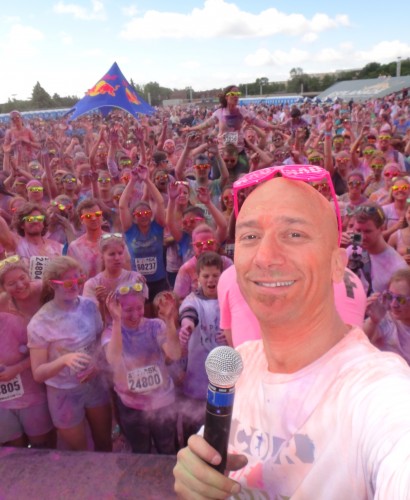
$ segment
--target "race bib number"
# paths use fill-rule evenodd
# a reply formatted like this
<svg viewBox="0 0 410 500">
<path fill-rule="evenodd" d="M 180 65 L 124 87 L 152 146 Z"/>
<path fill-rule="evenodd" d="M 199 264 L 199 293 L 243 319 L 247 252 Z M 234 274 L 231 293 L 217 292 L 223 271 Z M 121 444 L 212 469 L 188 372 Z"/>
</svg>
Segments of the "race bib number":
<svg viewBox="0 0 410 500">
<path fill-rule="evenodd" d="M 7 382 L 0 382 L 0 403 L 11 400 L 16 399 L 24 395 L 24 390 L 20 374 L 15 377 Z"/>
<path fill-rule="evenodd" d="M 238 143 L 238 132 L 228 132 L 224 134 L 224 144 L 232 144 L 237 145 Z"/>
<path fill-rule="evenodd" d="M 151 365 L 153 366 L 142 367 L 144 368 L 138 368 L 127 373 L 128 388 L 131 392 L 140 393 L 144 393 L 156 389 L 162 385 L 163 383 L 162 375 L 160 370 L 157 366 Z"/>
<path fill-rule="evenodd" d="M 29 270 L 30 278 L 33 280 L 41 280 L 49 261 L 49 257 L 41 256 L 31 256 L 29 266 Z"/>
<path fill-rule="evenodd" d="M 146 275 L 152 275 L 156 273 L 157 269 L 157 258 L 153 256 L 154 257 L 148 257 L 136 258 L 135 260 L 136 266 L 136 270 L 140 272 L 141 274 Z"/>
</svg>

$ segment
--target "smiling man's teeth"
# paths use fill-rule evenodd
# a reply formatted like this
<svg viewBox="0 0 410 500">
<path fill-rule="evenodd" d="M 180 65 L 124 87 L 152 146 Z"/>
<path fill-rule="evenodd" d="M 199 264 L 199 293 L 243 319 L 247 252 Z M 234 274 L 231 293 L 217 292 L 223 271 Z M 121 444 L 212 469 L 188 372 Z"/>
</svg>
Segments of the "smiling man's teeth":
<svg viewBox="0 0 410 500">
<path fill-rule="evenodd" d="M 256 282 L 256 284 L 261 286 L 274 288 L 277 287 L 289 286 L 293 284 L 295 282 L 293 281 L 284 281 L 282 282 L 274 282 L 270 283 L 262 282 Z"/>
</svg>

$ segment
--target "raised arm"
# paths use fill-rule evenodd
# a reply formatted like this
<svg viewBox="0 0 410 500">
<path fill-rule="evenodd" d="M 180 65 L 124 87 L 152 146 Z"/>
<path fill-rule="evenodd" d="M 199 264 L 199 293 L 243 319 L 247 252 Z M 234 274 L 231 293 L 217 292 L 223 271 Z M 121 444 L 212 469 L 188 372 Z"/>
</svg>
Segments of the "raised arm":
<svg viewBox="0 0 410 500">
<path fill-rule="evenodd" d="M 183 235 L 182 229 L 178 223 L 178 220 L 176 206 L 176 199 L 178 196 L 178 184 L 173 182 L 168 184 L 168 203 L 166 211 L 166 224 L 170 233 L 176 242 L 178 242 L 182 239 Z"/>
<path fill-rule="evenodd" d="M 227 234 L 227 222 L 225 217 L 223 214 L 212 202 L 208 188 L 204 187 L 199 187 L 197 190 L 197 196 L 199 201 L 204 204 L 213 218 L 216 224 L 216 235 L 220 244 L 225 241 Z"/>
</svg>

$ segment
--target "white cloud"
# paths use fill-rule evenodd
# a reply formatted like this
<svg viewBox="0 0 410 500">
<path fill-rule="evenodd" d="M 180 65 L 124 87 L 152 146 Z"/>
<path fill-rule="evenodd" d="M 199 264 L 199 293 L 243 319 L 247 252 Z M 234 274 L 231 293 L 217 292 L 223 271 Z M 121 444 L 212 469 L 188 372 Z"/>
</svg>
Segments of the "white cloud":
<svg viewBox="0 0 410 500">
<path fill-rule="evenodd" d="M 11 61 L 17 61 L 20 57 L 25 59 L 32 56 L 37 53 L 37 48 L 36 43 L 44 39 L 43 33 L 37 29 L 30 26 L 25 26 L 21 24 L 13 24 L 0 44 L 0 54 L 3 63 Z"/>
<path fill-rule="evenodd" d="M 383 63 L 390 62 L 400 57 L 406 58 L 410 52 L 410 44 L 407 44 L 398 40 L 393 40 L 391 41 L 383 41 L 379 43 L 372 48 L 368 51 L 357 51 L 357 57 L 364 61 L 365 59 L 369 62 L 377 61 Z"/>
<path fill-rule="evenodd" d="M 260 48 L 244 57 L 245 65 L 251 68 L 259 68 L 259 72 L 265 68 L 269 70 L 273 67 L 277 70 L 290 68 L 295 65 L 301 66 L 307 72 L 314 72 L 323 71 L 324 67 L 329 71 L 333 71 L 337 69 L 345 69 L 361 67 L 371 62 L 375 62 L 384 63 L 393 61 L 400 57 L 406 57 L 410 52 L 410 45 L 395 39 L 394 41 L 384 41 L 377 44 L 367 50 L 358 50 L 354 48 L 351 42 L 344 42 L 334 47 L 324 48 L 315 52 L 292 49 L 288 51 L 276 50 L 272 52 L 265 48 Z"/>
<path fill-rule="evenodd" d="M 302 37 L 302 42 L 307 43 L 311 43 L 317 40 L 318 38 L 318 34 L 316 33 L 311 32 L 306 34 Z"/>
<path fill-rule="evenodd" d="M 106 20 L 106 15 L 104 5 L 100 0 L 91 0 L 91 4 L 90 8 L 84 7 L 78 4 L 66 3 L 61 0 L 53 6 L 53 11 L 59 14 L 71 14 L 75 18 L 83 20 Z"/>
<path fill-rule="evenodd" d="M 270 52 L 266 49 L 257 49 L 254 53 L 247 55 L 244 59 L 245 64 L 251 67 L 278 66 L 299 64 L 309 58 L 309 52 L 297 49 L 292 49 L 287 52 L 281 50 L 277 50 Z"/>
<path fill-rule="evenodd" d="M 131 5 L 129 6 L 122 7 L 121 11 L 125 16 L 130 17 L 135 16 L 138 12 L 137 6 Z"/>
<path fill-rule="evenodd" d="M 203 8 L 195 8 L 190 12 L 185 14 L 150 10 L 140 16 L 136 16 L 126 24 L 120 35 L 124 38 L 130 40 L 171 38 L 175 39 L 188 38 L 206 38 L 225 37 L 238 38 L 263 37 L 284 34 L 295 36 L 302 36 L 307 33 L 317 33 L 349 24 L 348 18 L 345 14 L 332 18 L 326 14 L 315 14 L 310 20 L 301 14 L 286 14 L 274 8 L 267 9 L 256 15 L 242 10 L 233 3 L 223 0 L 205 0 Z"/>
</svg>

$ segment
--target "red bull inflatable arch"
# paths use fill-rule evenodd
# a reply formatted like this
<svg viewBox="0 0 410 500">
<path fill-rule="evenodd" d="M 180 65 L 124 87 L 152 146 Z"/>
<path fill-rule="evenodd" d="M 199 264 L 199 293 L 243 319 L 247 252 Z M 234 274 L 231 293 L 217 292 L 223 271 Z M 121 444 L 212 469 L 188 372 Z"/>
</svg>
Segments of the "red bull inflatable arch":
<svg viewBox="0 0 410 500">
<path fill-rule="evenodd" d="M 97 110 L 105 115 L 115 108 L 121 109 L 136 117 L 139 114 L 152 114 L 155 110 L 135 92 L 123 75 L 116 61 L 110 69 L 94 86 L 87 90 L 84 97 L 72 108 L 68 111 L 69 120 L 74 120 L 83 115 Z"/>
</svg>

